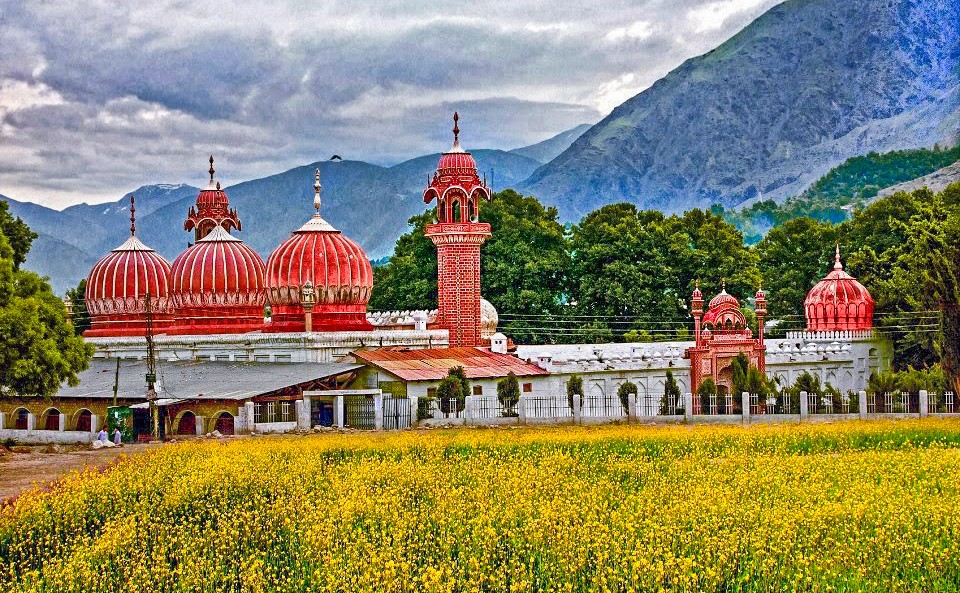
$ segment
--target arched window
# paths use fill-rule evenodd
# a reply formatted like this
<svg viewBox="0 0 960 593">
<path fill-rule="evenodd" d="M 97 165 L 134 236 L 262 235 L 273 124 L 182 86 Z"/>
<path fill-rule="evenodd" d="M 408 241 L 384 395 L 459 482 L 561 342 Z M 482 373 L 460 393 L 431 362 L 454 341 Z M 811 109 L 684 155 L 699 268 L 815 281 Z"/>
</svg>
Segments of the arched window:
<svg viewBox="0 0 960 593">
<path fill-rule="evenodd" d="M 224 412 L 217 417 L 214 429 L 224 435 L 234 435 L 234 418 L 231 414 Z"/>
<path fill-rule="evenodd" d="M 181 435 L 196 435 L 196 417 L 194 413 L 190 411 L 185 411 L 181 416 L 177 429 L 176 434 Z"/>
<path fill-rule="evenodd" d="M 88 432 L 92 430 L 92 415 L 91 411 L 87 409 L 83 409 L 77 413 L 75 428 L 76 431 Z"/>
<path fill-rule="evenodd" d="M 477 222 L 477 211 L 476 202 L 475 198 L 468 201 L 468 214 L 470 222 Z"/>
<path fill-rule="evenodd" d="M 461 203 L 459 199 L 452 201 L 451 212 L 451 222 L 462 222 Z"/>
<path fill-rule="evenodd" d="M 26 430 L 28 427 L 28 421 L 29 411 L 25 408 L 20 408 L 15 411 L 13 415 L 14 419 L 14 428 L 18 430 Z"/>
<path fill-rule="evenodd" d="M 41 430 L 57 431 L 60 427 L 60 411 L 55 408 L 49 408 L 44 414 L 41 420 Z"/>
</svg>

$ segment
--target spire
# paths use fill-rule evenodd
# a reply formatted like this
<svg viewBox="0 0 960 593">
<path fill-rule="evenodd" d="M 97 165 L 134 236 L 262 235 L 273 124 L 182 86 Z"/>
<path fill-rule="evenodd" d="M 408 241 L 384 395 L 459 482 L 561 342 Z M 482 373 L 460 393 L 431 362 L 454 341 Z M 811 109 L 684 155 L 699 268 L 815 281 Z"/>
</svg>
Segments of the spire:
<svg viewBox="0 0 960 593">
<path fill-rule="evenodd" d="M 838 242 L 836 245 L 834 270 L 843 270 L 843 266 L 841 261 L 839 246 Z"/>
<path fill-rule="evenodd" d="M 726 282 L 725 278 L 722 278 L 722 292 L 725 292 Z"/>
<path fill-rule="evenodd" d="M 214 183 L 214 178 L 215 170 L 213 166 L 214 162 L 214 158 L 211 154 L 209 158 L 210 167 L 208 173 L 209 171 L 210 179 L 210 184 L 213 185 Z"/>
<path fill-rule="evenodd" d="M 458 112 L 455 111 L 453 116 L 454 124 L 453 130 L 454 136 L 454 145 L 459 145 L 459 137 L 458 139 L 459 133 L 458 121 L 459 119 Z"/>
<path fill-rule="evenodd" d="M 131 194 L 130 201 L 130 230 L 131 236 L 135 236 L 136 229 L 135 222 L 135 196 Z"/>
<path fill-rule="evenodd" d="M 321 200 L 320 193 L 321 189 L 320 176 L 320 170 L 317 166 L 315 173 L 315 180 L 314 189 L 315 193 L 313 203 L 314 208 L 316 212 L 315 215 L 319 217 L 319 212 L 321 204 Z"/>
</svg>

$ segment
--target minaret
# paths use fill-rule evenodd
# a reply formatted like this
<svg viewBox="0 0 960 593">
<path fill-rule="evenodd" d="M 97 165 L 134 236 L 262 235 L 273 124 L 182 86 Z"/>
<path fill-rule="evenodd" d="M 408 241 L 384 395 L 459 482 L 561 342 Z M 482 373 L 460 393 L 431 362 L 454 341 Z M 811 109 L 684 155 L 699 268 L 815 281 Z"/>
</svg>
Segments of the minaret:
<svg viewBox="0 0 960 593">
<path fill-rule="evenodd" d="M 235 209 L 230 209 L 227 193 L 222 190 L 219 182 L 215 181 L 214 157 L 210 155 L 209 159 L 210 167 L 208 171 L 210 178 L 207 188 L 201 190 L 197 197 L 196 206 L 189 209 L 187 218 L 184 224 L 184 230 L 195 230 L 195 242 L 207 236 L 216 226 L 222 226 L 229 234 L 232 229 L 242 230 L 241 223 Z"/>
<path fill-rule="evenodd" d="M 703 296 L 699 286 L 699 279 L 697 279 L 695 283 L 695 289 L 692 295 L 691 304 L 691 314 L 694 318 L 695 330 L 695 346 L 699 348 L 701 340 L 701 320 L 703 313 Z"/>
<path fill-rule="evenodd" d="M 480 248 L 491 234 L 490 224 L 478 222 L 479 202 L 492 198 L 489 188 L 478 176 L 476 164 L 472 156 L 460 146 L 459 137 L 458 114 L 454 112 L 453 147 L 441 156 L 437 168 L 424 193 L 424 203 L 430 203 L 437 199 L 437 222 L 426 226 L 425 234 L 438 248 L 438 306 L 437 325 L 449 331 L 449 347 L 468 347 L 481 345 Z"/>
<path fill-rule="evenodd" d="M 757 345 L 760 350 L 765 350 L 764 337 L 764 322 L 767 311 L 766 304 L 766 297 L 762 287 L 756 292 L 755 299 L 755 313 L 757 317 L 758 329 L 758 341 Z M 761 355 L 759 358 L 759 370 L 765 372 L 765 356 Z"/>
</svg>

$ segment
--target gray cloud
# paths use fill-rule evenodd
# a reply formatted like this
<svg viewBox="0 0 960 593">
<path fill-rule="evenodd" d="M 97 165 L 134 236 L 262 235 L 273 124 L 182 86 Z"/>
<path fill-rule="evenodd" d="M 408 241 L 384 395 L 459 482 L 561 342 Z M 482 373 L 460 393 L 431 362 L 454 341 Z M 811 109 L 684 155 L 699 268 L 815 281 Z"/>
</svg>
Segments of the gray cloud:
<svg viewBox="0 0 960 593">
<path fill-rule="evenodd" d="M 2 3 L 0 13 L 4 43 L 0 45 L 0 193 L 59 207 L 75 202 L 114 199 L 140 184 L 158 182 L 203 182 L 206 154 L 217 153 L 224 181 L 230 183 L 282 170 L 335 152 L 353 158 L 386 164 L 445 148 L 450 141 L 450 111 L 459 109 L 465 145 L 510 149 L 540 140 L 585 121 L 593 121 L 688 58 L 711 49 L 779 0 L 658 0 L 594 3 L 493 2 L 489 0 L 440 6 L 435 2 L 304 2 L 254 3 L 136 0 L 112 4 L 65 0 L 60 2 Z"/>
</svg>

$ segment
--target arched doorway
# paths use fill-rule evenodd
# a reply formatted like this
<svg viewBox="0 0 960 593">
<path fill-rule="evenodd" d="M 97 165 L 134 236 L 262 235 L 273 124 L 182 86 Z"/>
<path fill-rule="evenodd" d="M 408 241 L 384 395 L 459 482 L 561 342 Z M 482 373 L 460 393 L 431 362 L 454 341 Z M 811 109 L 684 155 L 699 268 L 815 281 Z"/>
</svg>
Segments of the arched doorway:
<svg viewBox="0 0 960 593">
<path fill-rule="evenodd" d="M 214 429 L 224 435 L 234 435 L 234 416 L 226 412 L 223 412 L 217 416 Z"/>
<path fill-rule="evenodd" d="M 45 411 L 41 419 L 41 430 L 58 431 L 60 427 L 60 411 L 55 408 L 51 408 Z"/>
<path fill-rule="evenodd" d="M 75 431 L 91 432 L 92 428 L 92 414 L 90 410 L 86 409 L 82 409 L 77 413 L 75 425 Z"/>
<path fill-rule="evenodd" d="M 20 408 L 15 411 L 13 415 L 14 423 L 14 428 L 18 430 L 26 430 L 28 427 L 28 421 L 29 411 L 24 408 Z"/>
<path fill-rule="evenodd" d="M 194 413 L 190 411 L 185 411 L 181 416 L 178 424 L 176 434 L 184 436 L 192 435 L 196 435 L 196 417 Z"/>
</svg>

